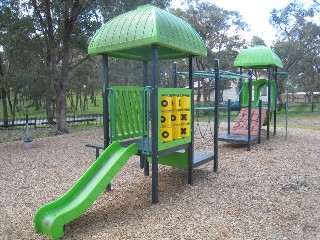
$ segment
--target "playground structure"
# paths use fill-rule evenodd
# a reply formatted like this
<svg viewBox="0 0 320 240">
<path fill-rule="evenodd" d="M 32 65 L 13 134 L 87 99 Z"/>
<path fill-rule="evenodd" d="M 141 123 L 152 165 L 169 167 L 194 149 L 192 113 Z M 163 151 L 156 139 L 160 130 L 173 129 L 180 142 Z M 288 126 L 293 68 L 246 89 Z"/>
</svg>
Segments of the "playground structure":
<svg viewBox="0 0 320 240">
<path fill-rule="evenodd" d="M 82 215 L 96 200 L 105 189 L 131 156 L 136 155 L 140 156 L 140 165 L 144 170 L 145 175 L 149 175 L 149 166 L 151 162 L 152 176 L 152 203 L 158 203 L 158 165 L 160 164 L 188 170 L 188 183 L 193 185 L 193 172 L 195 168 L 213 160 L 213 171 L 218 171 L 218 136 L 220 79 L 225 77 L 234 78 L 249 78 L 248 91 L 244 90 L 242 97 L 242 106 L 248 105 L 248 113 L 241 114 L 251 116 L 252 92 L 252 75 L 250 70 L 248 76 L 219 70 L 219 60 L 215 60 L 214 71 L 203 73 L 193 71 L 193 58 L 197 56 L 206 56 L 207 52 L 204 44 L 197 32 L 186 22 L 165 11 L 150 5 L 145 5 L 134 10 L 118 16 L 104 24 L 97 32 L 91 40 L 88 50 L 89 54 L 102 56 L 103 68 L 103 110 L 104 132 L 104 146 L 87 145 L 95 148 L 97 159 L 68 192 L 60 198 L 39 208 L 34 219 L 35 231 L 47 234 L 53 239 L 61 238 L 64 234 L 63 228 L 65 224 Z M 215 79 L 215 94 L 214 119 L 213 154 L 194 151 L 194 106 L 193 99 L 194 77 L 208 75 Z M 130 60 L 141 61 L 143 66 L 143 77 L 141 86 L 110 86 L 108 71 L 110 63 L 109 57 L 121 58 Z M 187 76 L 189 88 L 178 88 L 178 74 L 176 66 L 171 88 L 160 88 L 158 76 L 158 60 L 183 59 L 188 57 L 189 71 L 182 74 Z M 151 79 L 148 79 L 149 63 L 151 63 Z M 262 114 L 260 101 L 259 113 L 253 111 L 254 115 Z M 251 135 L 248 131 L 248 141 L 250 145 Z M 267 83 L 260 81 L 259 88 Z M 99 149 L 104 149 L 103 153 L 99 156 Z M 272 106 L 268 101 L 268 112 Z M 251 122 L 248 117 L 249 130 Z M 267 81 L 270 89 L 271 81 Z"/>
<path fill-rule="evenodd" d="M 216 75 L 214 71 L 195 71 L 193 76 L 203 78 L 210 78 L 215 79 L 215 83 L 219 85 L 219 81 L 223 79 L 238 79 L 240 88 L 239 93 L 239 104 L 235 106 L 229 99 L 227 108 L 228 116 L 228 132 L 219 136 L 218 140 L 238 144 L 244 144 L 247 146 L 247 150 L 250 151 L 252 143 L 256 142 L 260 143 L 261 139 L 261 129 L 262 125 L 267 125 L 267 138 L 269 140 L 271 116 L 273 116 L 274 129 L 274 136 L 276 133 L 276 124 L 277 78 L 279 74 L 288 76 L 288 73 L 278 72 L 278 68 L 284 67 L 279 57 L 270 49 L 264 46 L 257 46 L 245 50 L 239 54 L 234 62 L 234 66 L 240 68 L 240 74 L 227 71 L 219 70 L 219 78 L 216 78 Z M 267 69 L 268 73 L 268 80 L 264 79 L 260 79 L 253 81 L 252 76 L 252 69 Z M 262 101 L 260 100 L 261 92 L 266 86 L 268 90 L 267 108 L 262 108 Z M 231 129 L 230 123 L 231 119 L 230 115 L 231 111 L 238 111 L 239 113 L 235 123 Z M 215 107 L 202 107 L 197 109 L 212 111 Z M 187 72 L 177 72 L 178 75 L 186 76 Z M 248 75 L 243 74 L 243 69 L 248 69 Z M 286 133 L 287 131 L 287 119 L 286 121 Z M 286 114 L 287 112 L 287 104 L 286 106 Z M 274 81 L 272 78 L 273 74 Z"/>
<path fill-rule="evenodd" d="M 252 81 L 252 75 L 248 78 L 248 82 L 243 82 L 243 78 L 240 78 L 240 84 L 245 90 L 240 92 L 239 108 L 248 107 L 245 114 L 241 111 L 232 130 L 230 132 L 230 104 L 228 107 L 228 133 L 219 137 L 219 141 L 224 141 L 234 143 L 243 143 L 247 145 L 247 150 L 250 151 L 251 147 L 251 143 L 256 142 L 260 143 L 261 135 L 261 128 L 264 121 L 266 118 L 267 134 L 267 139 L 269 139 L 271 117 L 273 114 L 273 133 L 276 134 L 276 117 L 277 111 L 276 107 L 277 97 L 276 93 L 277 91 L 278 68 L 282 68 L 283 65 L 279 57 L 270 49 L 264 46 L 257 46 L 245 50 L 238 55 L 234 62 L 234 66 L 240 68 L 240 75 L 242 75 L 244 69 L 266 69 L 268 73 L 268 80 L 260 80 Z M 268 92 L 267 107 L 264 111 L 262 108 L 262 101 L 259 101 L 259 96 L 264 85 L 268 87 Z M 254 89 L 254 107 L 259 107 L 258 111 L 252 111 L 252 89 Z M 246 116 L 245 119 L 240 119 L 240 116 Z M 243 133 L 247 130 L 247 134 Z M 272 81 L 272 74 L 274 79 Z"/>
<path fill-rule="evenodd" d="M 165 11 L 150 5 L 145 5 L 134 10 L 118 16 L 104 24 L 97 32 L 91 40 L 88 50 L 89 54 L 96 55 L 102 55 L 103 63 L 103 87 L 104 147 L 95 146 L 97 151 L 102 148 L 104 151 L 97 160 L 68 192 L 57 200 L 43 206 L 37 211 L 34 219 L 36 232 L 42 232 L 54 239 L 64 237 L 63 226 L 67 223 L 77 218 L 87 210 L 110 183 L 113 178 L 132 155 L 139 155 L 145 174 L 149 175 L 149 163 L 152 163 L 152 203 L 158 203 L 158 164 L 188 169 L 188 183 L 193 185 L 193 169 L 210 161 L 214 161 L 214 171 L 218 171 L 218 121 L 215 121 L 215 130 L 214 153 L 202 153 L 194 151 L 193 86 L 193 57 L 207 55 L 206 47 L 198 34 L 189 24 Z M 143 67 L 143 76 L 142 87 L 110 86 L 108 77 L 109 57 L 121 58 L 131 60 L 142 61 Z M 188 58 L 189 62 L 189 89 L 177 88 L 177 76 L 173 80 L 173 88 L 159 88 L 158 65 L 159 60 L 181 59 Z M 148 78 L 149 61 L 151 65 L 151 82 Z M 218 119 L 218 107 L 215 111 L 215 119 Z M 218 78 L 218 61 L 216 61 L 217 69 L 216 73 Z"/>
</svg>

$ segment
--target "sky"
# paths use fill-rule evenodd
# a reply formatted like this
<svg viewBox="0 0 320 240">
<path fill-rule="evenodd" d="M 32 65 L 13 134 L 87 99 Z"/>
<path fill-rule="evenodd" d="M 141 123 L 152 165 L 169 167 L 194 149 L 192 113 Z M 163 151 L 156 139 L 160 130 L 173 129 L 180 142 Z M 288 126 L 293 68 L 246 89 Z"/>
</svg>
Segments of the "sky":
<svg viewBox="0 0 320 240">
<path fill-rule="evenodd" d="M 227 10 L 231 10 L 238 11 L 243 17 L 243 21 L 247 23 L 252 30 L 243 37 L 249 41 L 250 41 L 253 36 L 257 36 L 263 39 L 268 46 L 272 45 L 272 41 L 275 40 L 275 36 L 276 32 L 273 28 L 269 23 L 270 12 L 273 8 L 280 9 L 285 7 L 288 3 L 294 0 L 205 0 Z M 181 7 L 181 0 L 172 0 L 172 7 Z M 312 0 L 299 0 L 307 7 L 312 4 Z"/>
</svg>

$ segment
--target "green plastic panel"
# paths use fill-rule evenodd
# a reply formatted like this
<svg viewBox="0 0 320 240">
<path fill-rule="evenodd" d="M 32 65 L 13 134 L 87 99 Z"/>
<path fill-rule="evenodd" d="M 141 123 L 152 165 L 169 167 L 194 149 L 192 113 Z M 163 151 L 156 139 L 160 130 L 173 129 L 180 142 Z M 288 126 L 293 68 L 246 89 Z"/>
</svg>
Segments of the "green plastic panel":
<svg viewBox="0 0 320 240">
<path fill-rule="evenodd" d="M 264 79 L 260 79 L 252 82 L 253 90 L 254 88 L 253 96 L 253 100 L 254 102 L 253 107 L 257 108 L 259 105 L 259 101 L 261 93 L 261 92 L 266 85 L 268 85 L 268 80 Z M 243 107 L 247 107 L 249 103 L 249 87 L 248 82 L 242 82 L 242 95 L 241 104 Z M 275 80 L 271 80 L 271 108 L 275 108 L 275 101 L 276 87 Z"/>
<path fill-rule="evenodd" d="M 279 57 L 274 53 L 271 49 L 264 46 L 256 46 L 247 49 L 240 53 L 237 57 L 234 62 L 234 66 L 236 67 L 251 68 L 257 69 L 262 68 L 266 68 L 270 66 L 272 67 L 281 68 L 283 67 L 283 64 Z"/>
<path fill-rule="evenodd" d="M 162 165 L 170 166 L 184 169 L 188 169 L 188 149 L 183 150 L 185 151 L 180 151 L 171 153 L 163 156 L 160 156 L 158 159 L 158 163 Z M 148 160 L 151 164 L 152 162 L 152 158 L 148 157 Z"/>
<path fill-rule="evenodd" d="M 189 56 L 207 56 L 206 46 L 199 35 L 188 23 L 164 10 L 158 8 L 148 4 L 139 7 L 132 11 L 120 15 L 106 22 L 96 33 L 93 37 L 89 45 L 88 50 L 88 54 L 106 54 L 113 57 L 136 60 L 150 60 L 151 56 L 151 45 L 158 45 L 159 49 L 159 60 L 178 59 L 185 58 Z"/>
<path fill-rule="evenodd" d="M 167 149 L 184 144 L 192 142 L 191 141 L 191 136 L 175 140 L 173 140 L 169 142 L 162 142 L 161 139 L 161 135 L 160 131 L 161 127 L 161 109 L 160 104 L 162 95 L 186 95 L 190 97 L 190 102 L 191 100 L 191 89 L 171 88 L 159 88 L 158 91 L 158 107 L 159 105 L 158 112 L 158 149 L 159 151 Z M 193 114 L 190 114 L 190 117 L 193 118 Z M 191 135 L 193 131 L 193 129 L 192 128 L 191 131 Z"/>
<path fill-rule="evenodd" d="M 109 110 L 110 108 L 111 125 L 111 138 L 114 142 L 116 140 L 120 140 L 142 136 L 142 105 L 143 107 L 142 99 L 142 95 L 143 87 L 114 86 L 110 92 L 110 103 Z"/>
<path fill-rule="evenodd" d="M 93 164 L 81 177 L 67 193 L 58 199 L 39 208 L 35 215 L 34 221 L 35 227 L 35 231 L 44 233 L 48 235 L 53 239 L 57 239 L 64 236 L 63 226 L 67 223 L 79 217 L 93 204 L 106 187 L 120 170 L 130 157 L 138 152 L 137 145 L 133 144 L 123 149 L 118 141 L 111 144 L 99 157 Z"/>
</svg>

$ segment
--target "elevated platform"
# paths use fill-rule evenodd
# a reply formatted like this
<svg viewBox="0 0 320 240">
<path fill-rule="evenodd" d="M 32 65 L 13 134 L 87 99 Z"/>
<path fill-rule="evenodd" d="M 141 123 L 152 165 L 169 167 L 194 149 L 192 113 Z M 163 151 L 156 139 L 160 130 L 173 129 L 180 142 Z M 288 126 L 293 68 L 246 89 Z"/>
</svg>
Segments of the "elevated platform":
<svg viewBox="0 0 320 240">
<path fill-rule="evenodd" d="M 224 134 L 219 137 L 218 138 L 219 141 L 230 142 L 228 143 L 244 144 L 248 144 L 249 142 L 248 137 L 247 135 L 233 134 Z M 252 134 L 250 143 L 254 143 L 258 141 L 258 136 L 253 136 Z"/>
<path fill-rule="evenodd" d="M 215 156 L 214 154 L 208 153 L 199 152 L 195 151 L 194 154 L 194 160 L 193 167 L 195 168 L 207 163 L 214 160 Z"/>
<path fill-rule="evenodd" d="M 187 161 L 188 153 L 186 149 L 188 148 L 190 144 L 183 144 L 183 145 L 160 151 L 159 154 L 159 164 L 176 167 L 181 168 L 188 168 L 188 163 Z M 149 146 L 151 151 L 151 139 L 146 137 L 142 138 L 138 138 L 126 140 L 120 143 L 122 147 L 128 147 L 133 143 L 137 143 L 138 151 L 137 155 L 141 156 L 142 152 L 143 146 L 147 146 L 149 140 Z M 211 153 L 206 153 L 194 151 L 194 157 L 193 168 L 195 168 L 214 160 L 215 156 Z M 85 146 L 95 148 L 97 157 L 99 156 L 99 149 L 105 149 L 101 146 L 99 146 L 88 144 Z"/>
</svg>

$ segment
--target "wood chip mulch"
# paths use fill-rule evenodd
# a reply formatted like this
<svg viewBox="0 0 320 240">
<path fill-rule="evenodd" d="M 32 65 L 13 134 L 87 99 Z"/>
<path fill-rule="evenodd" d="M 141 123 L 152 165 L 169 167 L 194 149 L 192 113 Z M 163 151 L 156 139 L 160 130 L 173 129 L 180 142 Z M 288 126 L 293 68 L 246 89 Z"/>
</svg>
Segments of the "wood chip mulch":
<svg viewBox="0 0 320 240">
<path fill-rule="evenodd" d="M 263 139 L 261 144 L 253 145 L 251 151 L 247 152 L 245 146 L 236 146 L 226 143 L 219 143 L 219 172 L 213 172 L 213 162 L 206 164 L 194 170 L 194 185 L 187 185 L 187 171 L 160 165 L 159 178 L 159 204 L 151 204 L 151 177 L 143 175 L 143 170 L 139 168 L 139 157 L 132 157 L 112 182 L 112 191 L 103 193 L 89 210 L 80 217 L 65 226 L 65 239 L 320 239 L 320 131 L 289 128 L 288 141 L 284 140 L 285 133 L 284 129 L 279 128 L 276 136 L 271 135 L 270 140 Z M 34 233 L 33 217 L 37 209 L 43 205 L 63 195 L 91 165 L 95 157 L 95 150 L 84 146 L 88 143 L 103 144 L 102 129 L 92 131 L 72 133 L 67 135 L 53 136 L 34 139 L 30 149 L 25 149 L 23 140 L 0 143 L 0 239 L 50 239 L 47 235 Z M 205 139 L 196 135 L 196 151 L 213 152 L 212 141 L 210 131 L 206 131 Z"/>
</svg>

